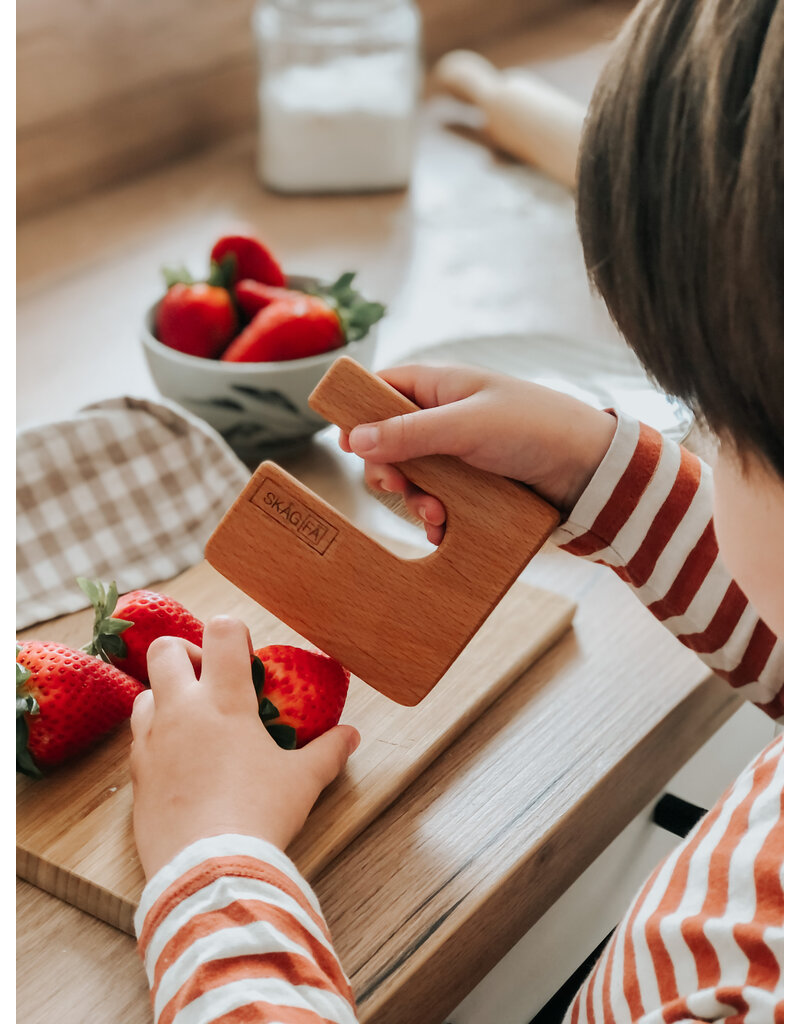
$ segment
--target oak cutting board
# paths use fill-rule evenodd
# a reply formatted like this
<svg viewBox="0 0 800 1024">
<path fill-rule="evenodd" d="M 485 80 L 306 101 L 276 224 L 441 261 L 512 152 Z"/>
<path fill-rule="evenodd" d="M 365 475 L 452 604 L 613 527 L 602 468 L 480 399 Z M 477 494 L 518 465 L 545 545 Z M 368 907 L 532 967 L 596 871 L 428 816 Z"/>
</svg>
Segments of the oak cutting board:
<svg viewBox="0 0 800 1024">
<path fill-rule="evenodd" d="M 440 682 L 420 705 L 403 707 L 353 678 L 342 720 L 358 727 L 363 739 L 342 775 L 322 793 L 302 832 L 287 852 L 310 881 L 419 775 L 494 699 L 569 628 L 575 608 L 566 598 L 516 582 Z M 95 751 L 50 778 L 34 781 L 18 775 L 17 806 L 17 874 L 35 885 L 125 931 L 133 933 L 133 916 L 144 882 L 133 840 L 131 818 L 132 796 L 128 764 L 130 734 L 126 724 Z M 179 599 L 200 619 L 224 612 L 246 621 L 256 647 L 271 643 L 306 644 L 296 633 L 229 583 L 205 562 L 156 588 Z M 92 614 L 88 609 L 31 629 L 19 636 L 57 641 L 80 647 L 90 636 Z M 420 554 L 404 545 L 380 539 L 395 551 Z"/>
</svg>

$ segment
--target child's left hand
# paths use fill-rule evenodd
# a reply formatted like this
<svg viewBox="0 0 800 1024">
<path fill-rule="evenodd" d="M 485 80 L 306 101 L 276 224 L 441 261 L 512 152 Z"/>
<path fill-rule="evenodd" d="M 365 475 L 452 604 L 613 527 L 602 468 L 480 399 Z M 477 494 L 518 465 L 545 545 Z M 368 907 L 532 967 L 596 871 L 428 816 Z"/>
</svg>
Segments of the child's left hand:
<svg viewBox="0 0 800 1024">
<path fill-rule="evenodd" d="M 257 700 L 251 676 L 252 647 L 246 626 L 237 620 L 218 616 L 206 624 L 202 650 L 184 640 L 163 636 L 152 643 L 147 653 L 151 689 L 139 694 L 133 706 L 131 762 L 134 797 L 134 833 L 140 859 L 148 879 L 186 846 L 201 838 L 229 832 L 263 838 L 283 850 L 299 831 L 322 789 L 337 776 L 360 741 L 357 730 L 340 724 L 296 752 L 283 750 L 270 738 L 258 716 Z"/>
</svg>

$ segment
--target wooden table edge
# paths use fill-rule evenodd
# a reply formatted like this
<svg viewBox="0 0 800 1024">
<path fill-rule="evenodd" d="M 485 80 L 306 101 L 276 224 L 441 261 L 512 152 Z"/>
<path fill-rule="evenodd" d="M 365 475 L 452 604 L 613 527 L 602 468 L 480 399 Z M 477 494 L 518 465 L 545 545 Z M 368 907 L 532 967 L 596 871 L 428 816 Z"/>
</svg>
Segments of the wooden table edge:
<svg viewBox="0 0 800 1024">
<path fill-rule="evenodd" d="M 720 679 L 710 672 L 621 760 L 544 835 L 540 837 L 517 863 L 514 871 L 469 903 L 462 903 L 408 955 L 372 979 L 359 972 L 351 977 L 357 1002 L 359 1024 L 440 1024 L 473 988 L 489 972 L 639 813 L 654 799 L 676 771 L 676 764 L 683 764 L 741 707 L 742 700 Z M 543 863 L 561 859 L 561 885 L 544 892 L 536 887 L 536 877 Z M 586 819 L 601 813 L 606 824 L 605 838 L 586 844 Z M 625 802 L 612 798 L 622 782 L 629 783 Z M 647 773 L 631 770 L 643 757 L 649 759 L 651 770 Z M 576 859 L 570 853 L 580 847 L 581 855 Z"/>
</svg>

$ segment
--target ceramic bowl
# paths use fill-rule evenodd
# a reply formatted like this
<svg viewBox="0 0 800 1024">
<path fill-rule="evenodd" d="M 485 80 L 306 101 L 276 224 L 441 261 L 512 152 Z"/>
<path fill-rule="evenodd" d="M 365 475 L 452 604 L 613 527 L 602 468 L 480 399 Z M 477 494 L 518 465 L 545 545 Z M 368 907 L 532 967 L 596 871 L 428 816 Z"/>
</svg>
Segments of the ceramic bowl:
<svg viewBox="0 0 800 1024">
<path fill-rule="evenodd" d="M 153 332 L 157 302 L 147 312 L 141 338 L 150 373 L 161 395 L 210 423 L 246 462 L 255 462 L 265 457 L 302 446 L 316 433 L 330 424 L 309 408 L 307 398 L 332 363 L 342 355 L 348 355 L 368 369 L 372 369 L 377 339 L 377 325 L 362 339 L 318 356 L 271 363 L 231 363 L 191 356 L 172 349 L 158 341 Z M 288 287 L 302 287 L 314 279 L 296 276 L 288 278 Z"/>
</svg>

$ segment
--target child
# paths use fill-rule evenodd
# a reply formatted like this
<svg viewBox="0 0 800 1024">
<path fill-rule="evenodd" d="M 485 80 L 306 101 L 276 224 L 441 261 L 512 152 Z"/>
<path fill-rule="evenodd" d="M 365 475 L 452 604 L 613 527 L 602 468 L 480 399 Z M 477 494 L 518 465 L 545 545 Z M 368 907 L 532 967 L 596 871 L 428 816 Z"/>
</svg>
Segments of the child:
<svg viewBox="0 0 800 1024">
<path fill-rule="evenodd" d="M 642 0 L 597 87 L 585 128 L 579 165 L 578 218 L 589 273 L 624 336 L 658 383 L 691 404 L 720 440 L 714 475 L 697 458 L 625 416 L 594 410 L 566 396 L 488 372 L 407 367 L 384 376 L 424 409 L 407 417 L 357 427 L 341 444 L 365 458 L 369 483 L 403 493 L 437 544 L 446 526 L 442 504 L 410 486 L 391 463 L 439 451 L 526 483 L 563 510 L 564 521 L 554 538 L 565 550 L 611 567 L 673 633 L 734 687 L 776 719 L 782 715 L 783 539 L 782 282 L 783 11 L 773 0 Z M 133 718 L 134 826 L 148 884 L 135 922 L 159 1021 L 355 1021 L 352 997 L 314 896 L 282 851 L 299 829 L 318 794 L 335 776 L 359 741 L 355 730 L 341 725 L 299 752 L 278 750 L 260 727 L 249 672 L 249 639 L 242 623 L 216 618 L 207 626 L 202 653 L 176 638 L 157 641 L 148 652 L 152 689 L 137 698 Z M 572 1005 L 571 1021 L 783 1021 L 782 738 L 777 738 L 754 760 L 692 833 L 648 879 Z"/>
</svg>

